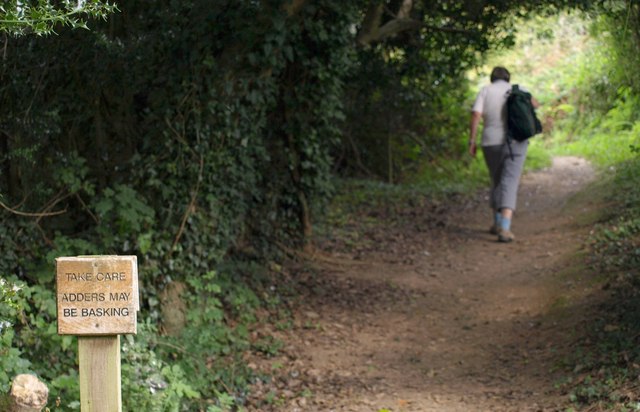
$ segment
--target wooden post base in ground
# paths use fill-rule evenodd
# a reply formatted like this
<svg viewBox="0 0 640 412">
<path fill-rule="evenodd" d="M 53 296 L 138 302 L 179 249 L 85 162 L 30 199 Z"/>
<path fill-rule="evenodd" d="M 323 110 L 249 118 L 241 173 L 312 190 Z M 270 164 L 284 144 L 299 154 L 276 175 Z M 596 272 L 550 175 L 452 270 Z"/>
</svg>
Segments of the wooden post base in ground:
<svg viewBox="0 0 640 412">
<path fill-rule="evenodd" d="M 111 336 L 78 336 L 80 393 L 81 397 L 81 412 L 122 412 L 121 389 L 120 342 L 120 335 Z"/>
</svg>

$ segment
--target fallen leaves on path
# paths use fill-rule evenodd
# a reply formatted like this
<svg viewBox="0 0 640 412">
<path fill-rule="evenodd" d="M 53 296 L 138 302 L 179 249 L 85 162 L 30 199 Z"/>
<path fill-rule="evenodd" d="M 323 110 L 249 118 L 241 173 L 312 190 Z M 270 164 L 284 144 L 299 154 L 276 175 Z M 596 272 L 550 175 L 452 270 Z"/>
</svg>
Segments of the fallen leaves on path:
<svg viewBox="0 0 640 412">
<path fill-rule="evenodd" d="M 263 332 L 276 336 L 285 344 L 275 357 L 254 356 L 250 365 L 262 379 L 257 379 L 250 392 L 250 410 L 390 412 L 559 411 L 568 400 L 553 387 L 558 378 L 558 364 L 575 339 L 572 328 L 581 318 L 580 309 L 592 291 L 586 279 L 570 271 L 589 227 L 575 223 L 575 215 L 595 206 L 587 204 L 573 205 L 570 210 L 564 208 L 570 198 L 595 176 L 591 167 L 581 159 L 561 158 L 551 168 L 525 176 L 520 192 L 521 206 L 513 223 L 518 240 L 512 244 L 500 244 L 488 232 L 488 213 L 483 193 L 454 207 L 430 206 L 417 202 L 411 207 L 388 207 L 364 212 L 370 218 L 361 224 L 353 217 L 332 235 L 319 239 L 316 254 L 285 265 L 301 299 L 293 304 L 293 322 L 287 329 Z"/>
</svg>

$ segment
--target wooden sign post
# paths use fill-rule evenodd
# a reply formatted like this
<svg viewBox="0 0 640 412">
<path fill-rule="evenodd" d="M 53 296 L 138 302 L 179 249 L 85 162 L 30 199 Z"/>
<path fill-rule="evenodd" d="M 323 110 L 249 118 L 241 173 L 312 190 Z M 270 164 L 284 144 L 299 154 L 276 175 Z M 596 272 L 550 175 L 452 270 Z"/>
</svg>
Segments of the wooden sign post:
<svg viewBox="0 0 640 412">
<path fill-rule="evenodd" d="M 136 334 L 137 313 L 139 309 L 137 260 L 136 256 L 80 256 L 56 258 L 58 335 L 78 335 L 81 412 L 122 412 L 120 356 L 120 334 Z"/>
</svg>

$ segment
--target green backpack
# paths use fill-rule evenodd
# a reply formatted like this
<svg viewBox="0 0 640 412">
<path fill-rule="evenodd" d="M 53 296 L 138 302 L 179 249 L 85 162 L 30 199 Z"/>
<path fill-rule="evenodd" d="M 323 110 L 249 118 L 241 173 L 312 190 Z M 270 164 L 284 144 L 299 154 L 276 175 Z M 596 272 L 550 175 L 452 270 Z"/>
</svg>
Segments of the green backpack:
<svg viewBox="0 0 640 412">
<path fill-rule="evenodd" d="M 535 135 L 542 132 L 542 125 L 537 117 L 531 101 L 531 94 L 520 89 L 517 84 L 512 86 L 511 91 L 507 99 L 507 110 L 508 138 L 522 142 Z"/>
</svg>

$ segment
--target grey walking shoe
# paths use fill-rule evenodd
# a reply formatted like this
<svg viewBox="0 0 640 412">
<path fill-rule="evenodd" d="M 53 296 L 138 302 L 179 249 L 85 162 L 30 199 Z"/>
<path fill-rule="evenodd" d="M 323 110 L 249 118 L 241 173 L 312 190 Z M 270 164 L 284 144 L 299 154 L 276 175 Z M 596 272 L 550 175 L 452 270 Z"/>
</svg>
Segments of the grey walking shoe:
<svg viewBox="0 0 640 412">
<path fill-rule="evenodd" d="M 507 243 L 512 242 L 515 238 L 515 237 L 512 232 L 508 230 L 500 229 L 498 232 L 498 241 L 503 243 Z"/>
</svg>

